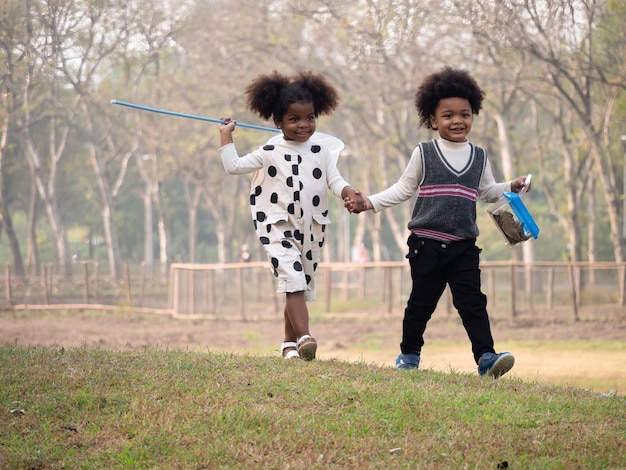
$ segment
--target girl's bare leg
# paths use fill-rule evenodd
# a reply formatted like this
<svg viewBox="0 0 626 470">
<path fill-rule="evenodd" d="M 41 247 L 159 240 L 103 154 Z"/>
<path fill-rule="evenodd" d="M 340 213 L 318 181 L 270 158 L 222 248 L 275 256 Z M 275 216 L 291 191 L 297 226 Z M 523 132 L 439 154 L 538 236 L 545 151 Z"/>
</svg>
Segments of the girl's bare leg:
<svg viewBox="0 0 626 470">
<path fill-rule="evenodd" d="M 317 346 L 316 341 L 309 335 L 309 315 L 304 291 L 286 294 L 286 306 L 285 310 L 290 321 L 292 330 L 298 339 L 298 343 L 297 350 L 303 360 L 311 360 L 315 358 Z"/>
<path fill-rule="evenodd" d="M 297 351 L 297 347 L 296 343 L 298 339 L 293 327 L 288 313 L 287 306 L 285 306 L 284 311 L 284 342 L 281 348 L 281 353 L 283 357 L 287 358 L 291 357 L 292 351 Z"/>
<path fill-rule="evenodd" d="M 284 313 L 284 342 L 296 342 L 298 337 L 294 329 L 290 318 L 288 312 L 287 307 L 285 304 Z"/>
<path fill-rule="evenodd" d="M 309 334 L 309 314 L 304 291 L 289 293 L 286 294 L 285 318 L 285 334 L 290 333 L 295 334 L 296 339 L 308 334 Z"/>
</svg>

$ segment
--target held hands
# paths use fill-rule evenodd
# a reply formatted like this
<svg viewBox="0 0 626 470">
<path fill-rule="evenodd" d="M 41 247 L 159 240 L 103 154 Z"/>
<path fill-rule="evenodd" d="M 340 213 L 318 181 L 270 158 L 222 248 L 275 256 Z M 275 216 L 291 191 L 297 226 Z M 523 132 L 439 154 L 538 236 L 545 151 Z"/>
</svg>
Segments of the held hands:
<svg viewBox="0 0 626 470">
<path fill-rule="evenodd" d="M 344 201 L 344 207 L 351 213 L 355 213 L 357 214 L 363 211 L 370 210 L 374 209 L 371 202 L 367 197 L 363 195 L 361 191 L 350 188 L 350 191 L 347 191 L 345 196 L 343 197 Z"/>
</svg>

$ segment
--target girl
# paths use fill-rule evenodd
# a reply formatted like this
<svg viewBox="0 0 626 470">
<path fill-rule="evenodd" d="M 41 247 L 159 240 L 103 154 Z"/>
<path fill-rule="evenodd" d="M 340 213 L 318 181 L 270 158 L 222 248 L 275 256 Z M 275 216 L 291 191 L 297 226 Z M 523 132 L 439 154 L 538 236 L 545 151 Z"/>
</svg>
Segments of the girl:
<svg viewBox="0 0 626 470">
<path fill-rule="evenodd" d="M 316 129 L 316 117 L 331 113 L 339 104 L 338 94 L 322 75 L 302 71 L 293 76 L 286 76 L 275 72 L 259 76 L 249 84 L 245 91 L 247 108 L 265 119 L 273 119 L 274 123 L 282 132 L 282 139 L 271 145 L 267 144 L 240 158 L 232 141 L 236 122 L 224 117 L 225 124 L 219 124 L 221 139 L 220 153 L 227 174 L 243 174 L 255 172 L 251 183 L 250 204 L 255 230 L 271 264 L 271 268 L 278 282 L 277 292 L 287 295 L 284 310 L 284 340 L 280 348 L 280 355 L 287 359 L 300 357 L 305 360 L 315 359 L 317 343 L 310 333 L 307 300 L 315 300 L 314 276 L 321 256 L 326 226 L 329 222 L 327 192 L 329 188 L 337 197 L 354 198 L 362 204 L 362 199 L 342 177 L 336 167 L 335 160 L 327 148 L 310 140 Z"/>
<path fill-rule="evenodd" d="M 360 202 L 346 201 L 346 207 L 352 212 L 367 210 L 379 211 L 407 200 L 417 194 L 417 198 L 408 227 L 411 233 L 407 242 L 412 281 L 412 289 L 404 314 L 402 333 L 401 351 L 395 361 L 398 369 L 417 369 L 424 340 L 423 335 L 427 324 L 447 284 L 451 287 L 454 302 L 469 337 L 479 374 L 497 378 L 511 369 L 514 363 L 514 356 L 507 352 L 495 353 L 487 310 L 487 300 L 481 289 L 479 262 L 480 249 L 475 245 L 479 231 L 476 222 L 476 201 L 478 197 L 487 202 L 494 202 L 506 191 L 519 192 L 525 185 L 525 176 L 505 183 L 496 183 L 485 150 L 470 143 L 466 138 L 472 128 L 473 118 L 481 110 L 484 93 L 475 80 L 466 71 L 445 67 L 440 72 L 427 76 L 417 91 L 415 102 L 421 124 L 438 132 L 438 139 L 419 144 L 414 150 L 405 171 L 396 184 Z"/>
</svg>

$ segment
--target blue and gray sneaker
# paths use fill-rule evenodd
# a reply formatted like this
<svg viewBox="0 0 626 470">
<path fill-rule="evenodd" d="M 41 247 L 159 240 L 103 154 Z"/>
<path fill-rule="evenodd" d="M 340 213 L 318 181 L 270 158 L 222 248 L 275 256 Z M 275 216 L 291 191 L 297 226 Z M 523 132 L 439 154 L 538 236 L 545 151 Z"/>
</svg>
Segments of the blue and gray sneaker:
<svg viewBox="0 0 626 470">
<path fill-rule="evenodd" d="M 508 352 L 503 352 L 498 354 L 487 352 L 482 355 L 478 367 L 478 371 L 479 375 L 484 376 L 488 375 L 496 379 L 506 373 L 513 367 L 515 360 L 513 355 Z"/>
<path fill-rule="evenodd" d="M 411 353 L 405 354 L 401 353 L 396 357 L 395 365 L 397 369 L 417 369 L 419 365 L 420 359 L 420 355 L 415 353 Z"/>
</svg>

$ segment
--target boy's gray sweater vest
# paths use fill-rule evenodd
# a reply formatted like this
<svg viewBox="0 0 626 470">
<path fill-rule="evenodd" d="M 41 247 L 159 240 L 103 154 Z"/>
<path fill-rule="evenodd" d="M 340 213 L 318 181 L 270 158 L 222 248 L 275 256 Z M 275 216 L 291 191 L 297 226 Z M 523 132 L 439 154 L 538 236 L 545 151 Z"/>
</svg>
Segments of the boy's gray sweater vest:
<svg viewBox="0 0 626 470">
<path fill-rule="evenodd" d="M 476 222 L 476 201 L 478 197 L 478 189 L 486 164 L 486 151 L 470 143 L 471 154 L 468 164 L 458 172 L 447 161 L 443 155 L 436 141 L 432 141 L 420 143 L 423 171 L 423 176 L 417 198 L 408 227 L 411 231 L 421 237 L 450 242 L 476 238 L 479 232 Z"/>
</svg>

